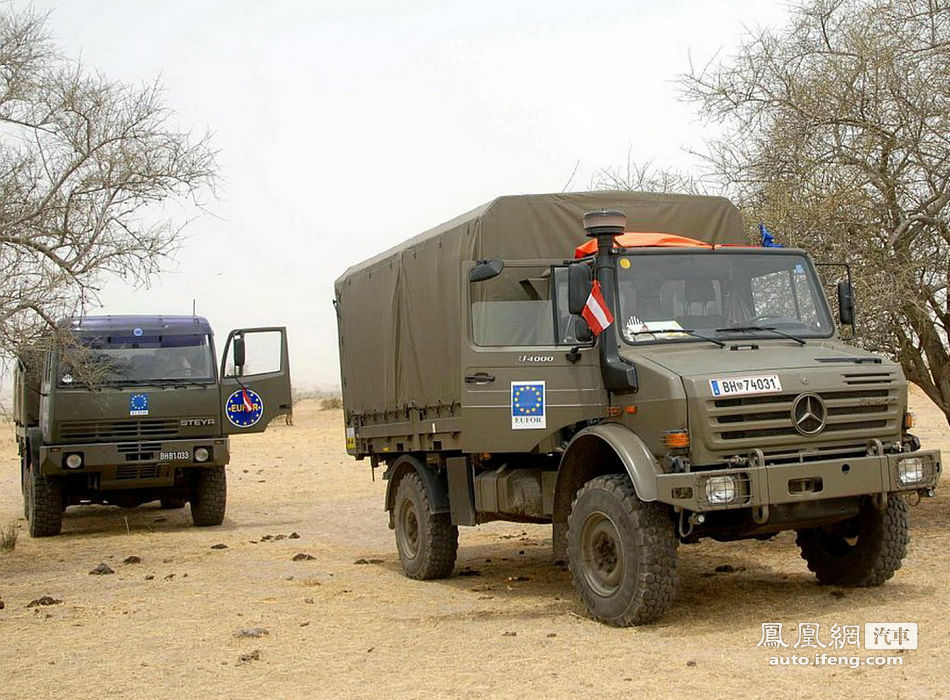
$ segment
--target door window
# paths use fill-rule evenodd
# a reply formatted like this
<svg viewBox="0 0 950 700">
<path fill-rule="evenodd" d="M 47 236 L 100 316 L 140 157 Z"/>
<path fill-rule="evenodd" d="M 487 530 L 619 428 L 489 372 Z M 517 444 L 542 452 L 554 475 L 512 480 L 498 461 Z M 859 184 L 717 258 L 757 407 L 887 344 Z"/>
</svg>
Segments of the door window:
<svg viewBox="0 0 950 700">
<path fill-rule="evenodd" d="M 472 334 L 475 345 L 488 347 L 509 346 L 542 346 L 559 344 L 559 336 L 563 335 L 562 327 L 567 322 L 556 313 L 553 301 L 552 267 L 548 266 L 521 266 L 507 263 L 502 272 L 491 279 L 470 283 Z M 566 274 L 563 278 L 564 289 L 563 294 L 566 300 Z M 556 286 L 562 285 L 562 277 L 556 276 Z"/>
<path fill-rule="evenodd" d="M 238 376 L 243 377 L 280 372 L 282 359 L 282 333 L 278 330 L 268 330 L 264 331 L 251 331 L 235 334 L 234 339 L 228 346 L 225 367 L 225 376 L 230 377 Z M 245 350 L 244 366 L 236 366 L 234 354 L 235 346 L 239 338 L 243 338 Z"/>
</svg>

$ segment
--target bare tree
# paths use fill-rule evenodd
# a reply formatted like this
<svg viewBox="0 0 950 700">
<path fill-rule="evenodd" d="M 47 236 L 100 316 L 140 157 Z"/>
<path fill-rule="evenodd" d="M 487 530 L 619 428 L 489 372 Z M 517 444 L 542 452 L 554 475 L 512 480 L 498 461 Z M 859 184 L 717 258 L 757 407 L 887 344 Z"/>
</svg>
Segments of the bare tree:
<svg viewBox="0 0 950 700">
<path fill-rule="evenodd" d="M 76 312 L 95 300 L 102 278 L 112 274 L 142 285 L 160 269 L 180 241 L 181 226 L 158 216 L 171 205 L 185 201 L 200 205 L 199 196 L 214 186 L 216 163 L 206 137 L 195 139 L 171 126 L 172 113 L 163 105 L 160 85 L 132 86 L 110 80 L 58 54 L 47 33 L 44 16 L 0 4 L 0 271 L 0 352 L 8 354 L 50 326 L 58 316 Z"/>
<path fill-rule="evenodd" d="M 752 32 L 732 57 L 693 70 L 682 79 L 686 97 L 698 103 L 704 116 L 718 121 L 725 131 L 703 154 L 720 183 L 758 221 L 768 222 L 785 243 L 810 248 L 824 258 L 850 260 L 857 269 L 862 343 L 898 358 L 908 378 L 919 385 L 950 419 L 950 354 L 948 348 L 950 253 L 950 5 L 944 0 L 808 0 L 792 11 L 789 23 L 781 29 Z"/>
<path fill-rule="evenodd" d="M 624 167 L 607 167 L 596 170 L 593 174 L 590 189 L 599 190 L 642 191 L 649 192 L 703 194 L 708 194 L 705 184 L 698 178 L 686 173 L 671 169 L 656 168 L 652 161 L 639 162 L 633 158 L 632 152 L 628 151 L 626 163 Z"/>
</svg>

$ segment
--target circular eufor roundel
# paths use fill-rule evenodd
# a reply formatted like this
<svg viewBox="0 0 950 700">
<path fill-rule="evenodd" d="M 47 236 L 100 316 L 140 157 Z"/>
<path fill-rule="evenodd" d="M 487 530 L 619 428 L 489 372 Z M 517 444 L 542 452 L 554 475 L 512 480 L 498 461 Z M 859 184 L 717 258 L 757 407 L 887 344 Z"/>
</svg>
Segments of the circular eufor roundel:
<svg viewBox="0 0 950 700">
<path fill-rule="evenodd" d="M 251 427 L 260 421 L 264 412 L 264 403 L 262 399 L 257 393 L 250 389 L 241 388 L 233 392 L 225 402 L 225 412 L 228 419 L 233 425 L 242 428 Z"/>
</svg>

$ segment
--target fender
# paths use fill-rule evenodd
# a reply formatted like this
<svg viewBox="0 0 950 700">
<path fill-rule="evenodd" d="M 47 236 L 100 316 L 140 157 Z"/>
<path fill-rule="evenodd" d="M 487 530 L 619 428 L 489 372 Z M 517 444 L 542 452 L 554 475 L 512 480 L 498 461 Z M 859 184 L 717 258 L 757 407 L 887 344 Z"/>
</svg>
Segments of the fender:
<svg viewBox="0 0 950 700">
<path fill-rule="evenodd" d="M 586 428 L 575 435 L 567 447 L 559 469 L 556 491 L 561 488 L 563 467 L 569 467 L 572 460 L 572 448 L 577 447 L 581 450 L 584 442 L 589 443 L 592 438 L 607 444 L 612 450 L 623 465 L 633 484 L 638 497 L 643 501 L 656 501 L 658 497 L 657 476 L 661 473 L 653 455 L 639 436 L 624 425 L 617 423 L 605 423 Z"/>
<path fill-rule="evenodd" d="M 43 443 L 43 435 L 41 429 L 37 426 L 32 426 L 27 429 L 26 433 L 27 437 L 26 442 L 30 461 L 34 466 L 39 464 L 40 445 Z"/>
<path fill-rule="evenodd" d="M 390 528 L 394 528 L 393 511 L 396 491 L 398 483 L 404 474 L 413 470 L 423 479 L 430 499 L 430 508 L 433 513 L 449 513 L 450 509 L 446 476 L 437 472 L 432 468 L 412 455 L 405 454 L 397 458 L 387 470 L 383 477 L 387 479 L 387 486 L 385 500 L 385 509 L 390 513 Z"/>
</svg>

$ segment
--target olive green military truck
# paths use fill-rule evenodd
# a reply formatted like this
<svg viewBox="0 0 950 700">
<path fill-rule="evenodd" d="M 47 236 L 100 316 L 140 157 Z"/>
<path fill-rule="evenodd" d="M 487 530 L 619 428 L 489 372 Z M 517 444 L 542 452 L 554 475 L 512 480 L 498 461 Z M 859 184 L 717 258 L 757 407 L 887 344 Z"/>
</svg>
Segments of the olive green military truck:
<svg viewBox="0 0 950 700">
<path fill-rule="evenodd" d="M 417 580 L 444 577 L 454 570 L 459 526 L 495 520 L 553 524 L 554 558 L 568 560 L 576 589 L 594 618 L 618 626 L 654 621 L 672 606 L 677 580 L 677 545 L 703 540 L 765 539 L 792 529 L 807 565 L 825 584 L 879 586 L 900 567 L 908 543 L 907 501 L 932 494 L 941 470 L 939 452 L 921 450 L 907 411 L 907 384 L 898 365 L 842 342 L 815 265 L 804 250 L 749 247 L 738 210 L 722 198 L 601 192 L 502 197 L 348 270 L 335 282 L 347 452 L 385 467 L 387 508 L 404 572 Z M 841 325 L 854 324 L 850 281 L 842 273 L 834 299 Z"/>
<path fill-rule="evenodd" d="M 195 526 L 220 525 L 226 509 L 226 471 L 230 456 L 229 435 L 263 431 L 274 417 L 292 412 L 286 330 L 279 327 L 235 330 L 229 335 L 219 370 L 216 360 L 212 329 L 204 318 L 192 316 L 88 316 L 64 320 L 45 342 L 21 352 L 14 373 L 14 421 L 20 457 L 24 511 L 32 537 L 58 535 L 66 506 L 99 502 L 128 508 L 159 499 L 163 508 L 181 508 L 189 501 Z"/>
</svg>

